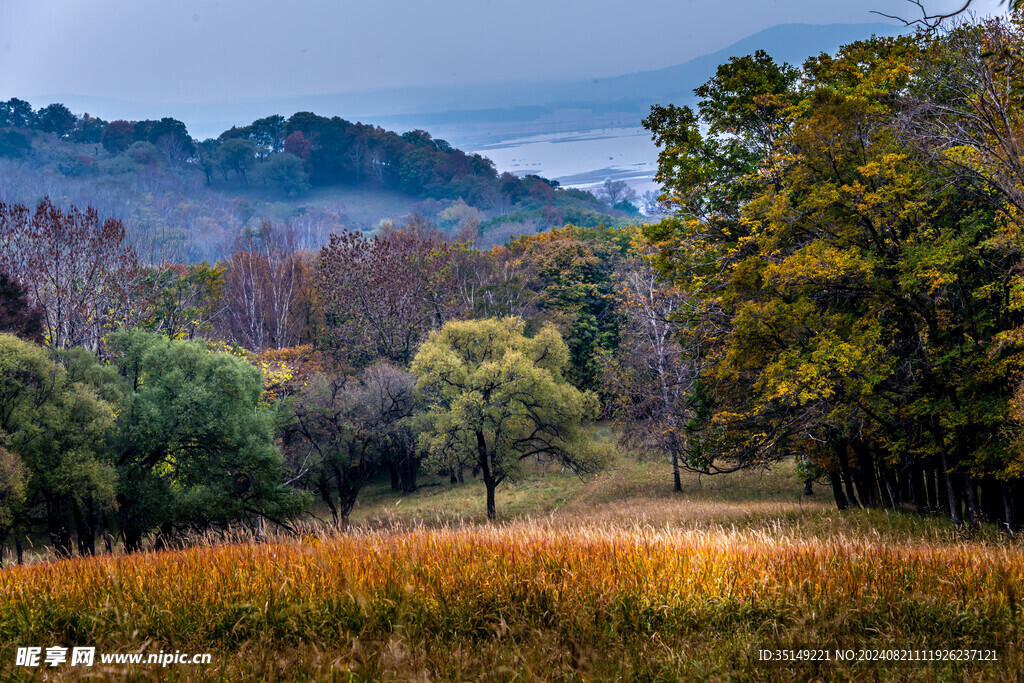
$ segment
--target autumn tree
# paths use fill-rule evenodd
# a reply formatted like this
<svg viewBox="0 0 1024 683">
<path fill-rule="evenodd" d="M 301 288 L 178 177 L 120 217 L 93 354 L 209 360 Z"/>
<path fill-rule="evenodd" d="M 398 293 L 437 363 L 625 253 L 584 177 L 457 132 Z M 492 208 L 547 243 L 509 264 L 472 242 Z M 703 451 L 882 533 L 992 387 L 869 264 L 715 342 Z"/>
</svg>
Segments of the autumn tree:
<svg viewBox="0 0 1024 683">
<path fill-rule="evenodd" d="M 369 238 L 350 230 L 331 236 L 330 244 L 321 249 L 316 272 L 316 288 L 327 326 L 325 343 L 337 352 L 345 354 L 354 366 L 365 365 L 377 357 L 407 367 L 427 333 L 455 316 L 462 304 L 457 295 L 452 266 L 452 248 L 438 231 L 419 217 L 414 217 L 401 227 L 389 227 Z"/>
<path fill-rule="evenodd" d="M 700 117 L 684 110 L 662 111 L 648 120 L 664 148 L 660 165 L 678 213 L 645 231 L 659 249 L 654 262 L 660 273 L 692 298 L 709 335 L 698 357 L 710 411 L 699 430 L 715 448 L 713 456 L 754 467 L 795 452 L 811 458 L 829 478 L 838 505 L 916 505 L 922 512 L 942 507 L 954 521 L 975 524 L 984 513 L 1014 528 L 1016 457 L 1006 438 L 990 438 L 1006 425 L 1022 351 L 1013 334 L 1020 314 L 1005 289 L 1016 271 L 1016 251 L 1006 249 L 1000 207 L 980 183 L 972 182 L 906 136 L 905 95 L 916 91 L 934 42 L 921 36 L 860 41 L 805 62 L 799 87 L 779 88 L 793 79 L 765 60 L 732 60 L 731 66 L 761 70 L 763 75 L 735 80 L 726 66 L 701 90 Z"/>
<path fill-rule="evenodd" d="M 570 352 L 558 332 L 547 326 L 530 339 L 523 335 L 523 323 L 511 318 L 499 320 L 452 321 L 431 333 L 416 355 L 411 368 L 418 378 L 417 386 L 428 406 L 423 419 L 425 427 L 419 442 L 431 462 L 446 469 L 461 463 L 479 468 L 486 488 L 487 519 L 496 519 L 495 494 L 498 484 L 521 477 L 524 461 L 535 459 L 556 462 L 581 475 L 599 467 L 599 457 L 589 438 L 585 422 L 597 417 L 598 399 L 592 392 L 581 392 L 567 382 L 564 375 Z"/>
<path fill-rule="evenodd" d="M 258 351 L 270 348 L 280 349 L 298 343 L 303 324 L 300 308 L 300 298 L 307 279 L 307 266 L 297 247 L 295 231 L 264 220 L 258 227 L 244 229 L 235 241 L 235 248 L 224 275 L 222 316 L 226 321 L 226 336 L 246 348 Z"/>
<path fill-rule="evenodd" d="M 115 120 L 106 125 L 102 133 L 101 142 L 105 150 L 114 154 L 118 154 L 125 151 L 131 146 L 134 141 L 134 127 L 130 122 L 122 120 Z"/>
<path fill-rule="evenodd" d="M 84 210 L 72 207 L 64 211 L 45 198 L 32 213 L 26 206 L 0 204 L 0 269 L 16 279 L 28 290 L 31 304 L 42 309 L 44 338 L 51 347 L 61 349 L 71 346 L 86 346 L 96 349 L 108 323 L 108 311 L 125 298 L 125 292 L 135 274 L 137 264 L 135 252 L 128 242 L 122 222 L 112 219 L 100 220 L 98 212 L 91 207 Z"/>
<path fill-rule="evenodd" d="M 609 412 L 619 419 L 624 445 L 642 454 L 668 458 L 672 465 L 673 487 L 676 492 L 682 492 L 681 471 L 685 469 L 704 471 L 707 467 L 698 440 L 689 432 L 702 409 L 698 366 L 699 351 L 693 347 L 699 343 L 700 330 L 689 317 L 688 297 L 680 290 L 659 281 L 658 275 L 643 257 L 650 249 L 638 238 L 632 257 L 621 265 L 616 290 L 616 313 L 620 320 L 618 343 L 614 353 L 605 362 L 605 390 L 609 397 Z"/>
</svg>

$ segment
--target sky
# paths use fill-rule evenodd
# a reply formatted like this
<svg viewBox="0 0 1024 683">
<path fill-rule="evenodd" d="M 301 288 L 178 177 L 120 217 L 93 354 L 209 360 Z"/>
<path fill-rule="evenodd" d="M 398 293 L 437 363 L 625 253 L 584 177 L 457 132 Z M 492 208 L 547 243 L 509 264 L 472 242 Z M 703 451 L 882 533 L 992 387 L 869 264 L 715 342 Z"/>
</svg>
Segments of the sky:
<svg viewBox="0 0 1024 683">
<path fill-rule="evenodd" d="M 366 1 L 256 0 L 191 1 L 163 0 L 0 0 L 0 100 L 15 96 L 34 101 L 46 95 L 70 94 L 158 103 L 195 103 L 347 92 L 397 86 L 600 77 L 668 66 L 720 49 L 764 28 L 783 23 L 870 23 L 885 21 L 870 10 L 910 16 L 915 8 L 904 0 L 373 0 Z M 961 5 L 963 0 L 925 0 L 928 9 L 942 10 Z M 981 15 L 998 10 L 999 0 L 973 0 Z"/>
</svg>

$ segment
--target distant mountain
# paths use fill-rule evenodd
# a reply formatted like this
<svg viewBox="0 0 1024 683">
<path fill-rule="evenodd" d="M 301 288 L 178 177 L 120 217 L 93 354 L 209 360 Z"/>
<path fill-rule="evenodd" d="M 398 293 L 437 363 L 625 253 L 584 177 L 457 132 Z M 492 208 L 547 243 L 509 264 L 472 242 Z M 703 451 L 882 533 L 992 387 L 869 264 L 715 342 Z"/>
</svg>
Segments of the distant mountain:
<svg viewBox="0 0 1024 683">
<path fill-rule="evenodd" d="M 787 62 L 797 67 L 809 57 L 825 52 L 831 53 L 843 45 L 875 35 L 883 36 L 898 35 L 904 28 L 890 24 L 872 23 L 868 24 L 832 24 L 828 25 L 794 24 L 777 25 L 759 32 L 716 52 L 695 58 L 684 63 L 660 69 L 598 79 L 580 84 L 568 91 L 573 97 L 563 97 L 561 101 L 574 100 L 603 100 L 640 101 L 646 104 L 676 102 L 693 99 L 693 90 L 713 75 L 717 67 L 731 57 L 752 54 L 758 50 L 765 50 L 778 62 Z"/>
<path fill-rule="evenodd" d="M 742 56 L 763 48 L 777 60 L 798 65 L 809 56 L 834 51 L 838 46 L 874 35 L 894 35 L 904 30 L 901 26 L 879 23 L 858 24 L 784 24 L 765 29 L 716 52 L 661 69 L 578 81 L 544 82 L 484 83 L 450 86 L 407 87 L 299 97 L 197 104 L 151 104 L 67 94 L 32 99 L 36 107 L 58 100 L 78 112 L 87 112 L 106 118 L 158 118 L 169 115 L 184 121 L 197 137 L 215 136 L 232 125 L 277 113 L 287 116 L 297 111 L 311 111 L 356 120 L 371 121 L 389 126 L 423 127 L 450 137 L 463 135 L 462 145 L 473 136 L 499 138 L 505 134 L 597 128 L 628 119 L 635 126 L 653 103 L 685 103 L 693 100 L 693 89 L 708 79 L 719 65 L 733 56 Z M 522 126 L 531 121 L 538 125 Z"/>
</svg>

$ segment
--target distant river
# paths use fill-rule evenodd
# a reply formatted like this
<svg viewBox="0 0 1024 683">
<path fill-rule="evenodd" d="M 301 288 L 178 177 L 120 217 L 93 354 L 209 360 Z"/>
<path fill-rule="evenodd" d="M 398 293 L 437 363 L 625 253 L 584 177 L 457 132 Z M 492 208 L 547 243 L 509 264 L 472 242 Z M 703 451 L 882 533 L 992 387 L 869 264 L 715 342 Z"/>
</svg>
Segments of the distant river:
<svg viewBox="0 0 1024 683">
<path fill-rule="evenodd" d="M 656 171 L 657 151 L 647 130 L 639 128 L 610 128 L 562 133 L 545 134 L 509 139 L 485 145 L 474 151 L 493 160 L 500 172 L 508 171 L 517 175 L 534 174 L 557 180 L 564 186 L 588 189 L 599 186 L 607 179 L 624 180 L 640 194 L 657 188 L 653 180 Z"/>
</svg>

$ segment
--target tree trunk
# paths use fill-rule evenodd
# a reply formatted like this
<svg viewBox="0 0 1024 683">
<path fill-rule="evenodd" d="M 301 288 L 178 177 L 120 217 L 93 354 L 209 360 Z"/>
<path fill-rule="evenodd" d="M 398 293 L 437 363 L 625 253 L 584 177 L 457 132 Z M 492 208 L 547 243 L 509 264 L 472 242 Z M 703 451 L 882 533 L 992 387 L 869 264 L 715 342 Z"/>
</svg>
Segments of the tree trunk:
<svg viewBox="0 0 1024 683">
<path fill-rule="evenodd" d="M 321 475 L 318 487 L 319 487 L 322 500 L 327 504 L 332 514 L 333 524 L 337 527 L 339 523 L 339 514 L 331 493 L 330 481 L 325 472 L 321 472 Z"/>
<path fill-rule="evenodd" d="M 449 467 L 449 483 L 454 484 L 458 483 L 458 480 L 455 469 L 454 467 Z"/>
<path fill-rule="evenodd" d="M 887 498 L 889 504 L 892 509 L 896 510 L 900 508 L 901 501 L 900 488 L 895 474 L 892 469 L 880 463 L 880 473 L 884 488 L 884 497 Z"/>
<path fill-rule="evenodd" d="M 910 493 L 912 497 L 918 513 L 923 514 L 927 512 L 930 508 L 926 489 L 923 469 L 920 460 L 915 456 L 910 465 L 909 475 L 910 481 Z"/>
<path fill-rule="evenodd" d="M 1004 519 L 1006 531 L 1011 534 L 1016 534 L 1018 530 L 1017 521 L 1015 511 L 1014 498 L 1012 488 L 1012 483 L 1003 481 L 1001 484 L 1001 489 L 1004 511 Z"/>
<path fill-rule="evenodd" d="M 24 564 L 23 549 L 20 536 L 16 530 L 14 539 L 15 543 L 16 555 L 16 561 L 19 566 Z"/>
<path fill-rule="evenodd" d="M 679 457 L 677 453 L 673 452 L 672 456 L 673 476 L 673 491 L 677 493 L 682 493 L 683 489 L 682 489 L 680 468 L 679 463 Z"/>
<path fill-rule="evenodd" d="M 941 455 L 941 462 L 945 480 L 949 515 L 954 524 L 958 527 L 962 525 L 961 506 L 959 491 L 954 480 L 955 474 L 950 472 L 947 459 L 944 450 Z"/>
<path fill-rule="evenodd" d="M 403 492 L 409 494 L 414 493 L 417 489 L 418 461 L 414 456 L 413 452 L 406 450 L 404 454 L 403 465 L 403 476 L 402 478 Z"/>
<path fill-rule="evenodd" d="M 966 503 L 967 521 L 969 528 L 973 531 L 978 531 L 980 522 L 978 513 L 977 482 L 973 476 L 963 476 L 966 493 Z"/>
<path fill-rule="evenodd" d="M 843 490 L 838 469 L 834 468 L 829 473 L 829 477 L 835 501 L 839 510 L 845 510 L 849 508 L 849 503 L 843 492 Z"/>
<path fill-rule="evenodd" d="M 813 479 L 809 478 L 804 480 L 803 487 L 803 496 L 813 496 Z"/>
<path fill-rule="evenodd" d="M 477 445 L 478 465 L 482 472 L 486 488 L 487 500 L 487 514 L 488 520 L 494 521 L 496 518 L 495 491 L 498 481 L 491 469 L 490 465 L 486 439 L 483 431 L 476 430 Z"/>
<path fill-rule="evenodd" d="M 47 500 L 46 505 L 47 523 L 52 549 L 57 557 L 71 557 L 72 553 L 70 530 L 63 518 L 60 501 L 54 500 Z"/>
<path fill-rule="evenodd" d="M 78 552 L 80 556 L 95 555 L 95 529 L 87 509 L 84 512 L 76 500 L 72 498 L 71 502 L 73 517 L 75 523 L 78 542 Z"/>
<path fill-rule="evenodd" d="M 853 477 L 849 467 L 849 461 L 847 455 L 847 448 L 844 442 L 840 442 L 836 448 L 840 466 L 841 474 L 842 472 L 846 492 L 846 496 L 851 506 L 862 507 L 862 506 L 854 492 Z"/>
<path fill-rule="evenodd" d="M 487 516 L 488 520 L 493 521 L 496 519 L 496 511 L 495 496 L 496 484 L 491 481 L 490 477 L 486 477 L 485 480 L 487 500 Z"/>
<path fill-rule="evenodd" d="M 926 468 L 927 500 L 930 511 L 938 513 L 942 506 L 939 498 L 936 468 L 934 464 L 929 462 Z"/>
<path fill-rule="evenodd" d="M 861 502 L 870 507 L 877 507 L 879 504 L 879 498 L 873 458 L 869 449 L 863 444 L 856 442 L 855 451 L 858 458 L 859 471 L 862 488 Z"/>
</svg>

